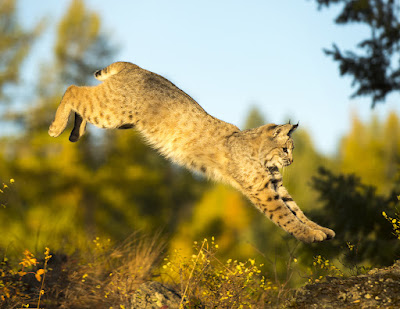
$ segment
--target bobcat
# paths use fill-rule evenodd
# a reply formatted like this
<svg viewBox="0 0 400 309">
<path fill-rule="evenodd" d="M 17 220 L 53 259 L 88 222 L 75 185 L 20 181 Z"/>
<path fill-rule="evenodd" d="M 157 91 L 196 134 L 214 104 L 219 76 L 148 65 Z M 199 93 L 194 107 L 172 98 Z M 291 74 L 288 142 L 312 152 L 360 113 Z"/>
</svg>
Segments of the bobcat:
<svg viewBox="0 0 400 309">
<path fill-rule="evenodd" d="M 166 157 L 191 170 L 201 173 L 214 180 L 229 184 L 241 191 L 255 206 L 275 223 L 301 241 L 309 243 L 333 238 L 336 234 L 332 230 L 322 227 L 308 219 L 300 209 L 282 184 L 282 177 L 278 169 L 293 163 L 293 142 L 291 135 L 298 125 L 287 124 L 281 125 L 269 124 L 253 129 L 242 131 L 235 126 L 220 120 L 208 114 L 196 101 L 165 78 L 127 62 L 116 62 L 103 69 L 95 72 L 94 76 L 104 83 L 91 87 L 70 86 L 65 93 L 56 112 L 55 118 L 48 131 L 50 136 L 57 137 L 65 130 L 71 111 L 75 114 L 75 123 L 69 139 L 74 143 L 84 134 L 87 121 L 101 128 L 112 129 L 116 128 L 123 129 L 135 127 L 144 137 L 146 141 Z"/>
</svg>

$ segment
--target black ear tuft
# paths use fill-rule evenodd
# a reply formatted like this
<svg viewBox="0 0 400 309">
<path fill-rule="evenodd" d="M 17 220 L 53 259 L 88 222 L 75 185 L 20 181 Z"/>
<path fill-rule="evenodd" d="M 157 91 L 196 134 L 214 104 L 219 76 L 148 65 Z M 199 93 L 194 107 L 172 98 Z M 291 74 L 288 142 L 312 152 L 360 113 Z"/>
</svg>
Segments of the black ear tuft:
<svg viewBox="0 0 400 309">
<path fill-rule="evenodd" d="M 292 132 L 294 132 L 297 128 L 299 125 L 299 121 L 297 124 L 293 125 L 292 126 L 288 133 L 289 136 L 291 136 Z"/>
</svg>

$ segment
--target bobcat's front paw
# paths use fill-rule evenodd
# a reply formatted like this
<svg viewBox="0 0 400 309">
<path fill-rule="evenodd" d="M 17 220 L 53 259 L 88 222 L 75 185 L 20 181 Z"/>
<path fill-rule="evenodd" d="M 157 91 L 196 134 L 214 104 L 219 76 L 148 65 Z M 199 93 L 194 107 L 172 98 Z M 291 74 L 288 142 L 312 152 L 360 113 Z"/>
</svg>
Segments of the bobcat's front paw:
<svg viewBox="0 0 400 309">
<path fill-rule="evenodd" d="M 319 230 L 326 234 L 327 238 L 326 238 L 327 240 L 332 239 L 335 237 L 335 232 L 332 230 L 328 228 L 323 227 L 312 221 L 309 221 L 305 223 L 309 226 L 308 227 L 314 230 Z"/>
<path fill-rule="evenodd" d="M 62 133 L 63 129 L 64 128 L 57 127 L 54 123 L 54 121 L 50 126 L 48 132 L 48 134 L 52 137 L 57 137 Z"/>
<path fill-rule="evenodd" d="M 320 230 L 316 230 L 309 228 L 307 228 L 301 233 L 297 235 L 294 235 L 297 239 L 303 242 L 308 243 L 321 242 L 327 239 L 327 235 L 323 232 Z"/>
<path fill-rule="evenodd" d="M 328 228 L 321 227 L 319 230 L 326 234 L 327 238 L 325 239 L 329 240 L 334 238 L 335 236 L 335 232 L 332 230 Z"/>
</svg>

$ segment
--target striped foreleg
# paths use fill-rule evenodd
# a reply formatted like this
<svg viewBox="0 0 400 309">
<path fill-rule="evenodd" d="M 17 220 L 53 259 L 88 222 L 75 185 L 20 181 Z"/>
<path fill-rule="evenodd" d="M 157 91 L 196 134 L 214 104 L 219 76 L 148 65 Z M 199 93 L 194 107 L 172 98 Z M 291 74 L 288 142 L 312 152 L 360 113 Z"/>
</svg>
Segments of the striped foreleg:
<svg viewBox="0 0 400 309">
<path fill-rule="evenodd" d="M 327 235 L 327 239 L 331 239 L 335 237 L 335 232 L 332 230 L 321 226 L 307 218 L 306 216 L 290 195 L 285 187 L 281 186 L 280 185 L 277 189 L 278 194 L 280 195 L 283 201 L 295 216 L 305 224 L 310 227 L 310 228 L 319 230 L 323 232 Z"/>
</svg>

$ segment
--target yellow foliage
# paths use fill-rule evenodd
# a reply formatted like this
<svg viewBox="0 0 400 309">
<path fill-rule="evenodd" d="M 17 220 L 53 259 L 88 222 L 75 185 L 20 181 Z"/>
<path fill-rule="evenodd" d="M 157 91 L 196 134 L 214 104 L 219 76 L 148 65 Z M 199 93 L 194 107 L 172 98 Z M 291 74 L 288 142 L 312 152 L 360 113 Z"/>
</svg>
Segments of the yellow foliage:
<svg viewBox="0 0 400 309">
<path fill-rule="evenodd" d="M 312 283 L 317 283 L 321 281 L 324 277 L 328 276 L 343 277 L 344 275 L 342 271 L 338 268 L 330 261 L 329 260 L 324 258 L 320 255 L 314 257 L 313 268 L 312 274 L 309 278 L 309 282 Z"/>
<path fill-rule="evenodd" d="M 362 182 L 366 184 L 376 186 L 379 193 L 388 193 L 392 187 L 399 162 L 398 159 L 400 155 L 400 122 L 398 117 L 395 112 L 391 112 L 385 121 L 380 121 L 376 116 L 372 117 L 369 123 L 362 123 L 356 115 L 353 115 L 352 128 L 349 134 L 343 138 L 341 145 L 340 160 L 340 168 L 343 173 L 354 173 L 362 178 Z"/>
<path fill-rule="evenodd" d="M 270 296 L 278 290 L 277 286 L 263 276 L 260 269 L 263 265 L 257 265 L 255 259 L 248 259 L 244 263 L 237 260 L 228 259 L 225 263 L 219 260 L 216 256 L 218 247 L 213 237 L 210 242 L 207 238 L 200 243 L 195 240 L 194 245 L 195 254 L 190 257 L 183 256 L 180 252 L 176 251 L 171 258 L 164 258 L 163 272 L 162 275 L 165 280 L 175 282 L 181 289 L 182 300 L 179 308 L 194 307 L 200 303 L 208 308 L 259 308 L 272 301 Z"/>
<path fill-rule="evenodd" d="M 383 217 L 389 222 L 391 223 L 393 229 L 393 233 L 400 241 L 400 214 L 398 213 L 396 213 L 396 218 L 393 218 L 387 215 L 386 212 L 382 212 Z M 398 199 L 400 200 L 399 196 Z"/>
<path fill-rule="evenodd" d="M 219 239 L 219 243 L 222 251 L 226 248 L 230 248 L 234 247 L 236 254 L 243 257 L 254 252 L 252 248 L 246 243 L 249 236 L 249 230 L 251 226 L 250 217 L 247 207 L 248 207 L 240 193 L 233 189 L 222 185 L 215 185 L 205 192 L 199 202 L 195 204 L 191 219 L 181 224 L 175 236 L 171 242 L 171 252 L 177 249 L 184 255 L 189 255 L 192 248 L 187 245 L 199 237 L 215 235 Z"/>
<path fill-rule="evenodd" d="M 23 259 L 19 264 L 23 266 L 24 267 L 29 267 L 34 266 L 38 263 L 37 260 L 31 252 L 27 250 L 25 250 L 23 254 L 24 254 L 24 258 Z"/>
</svg>

